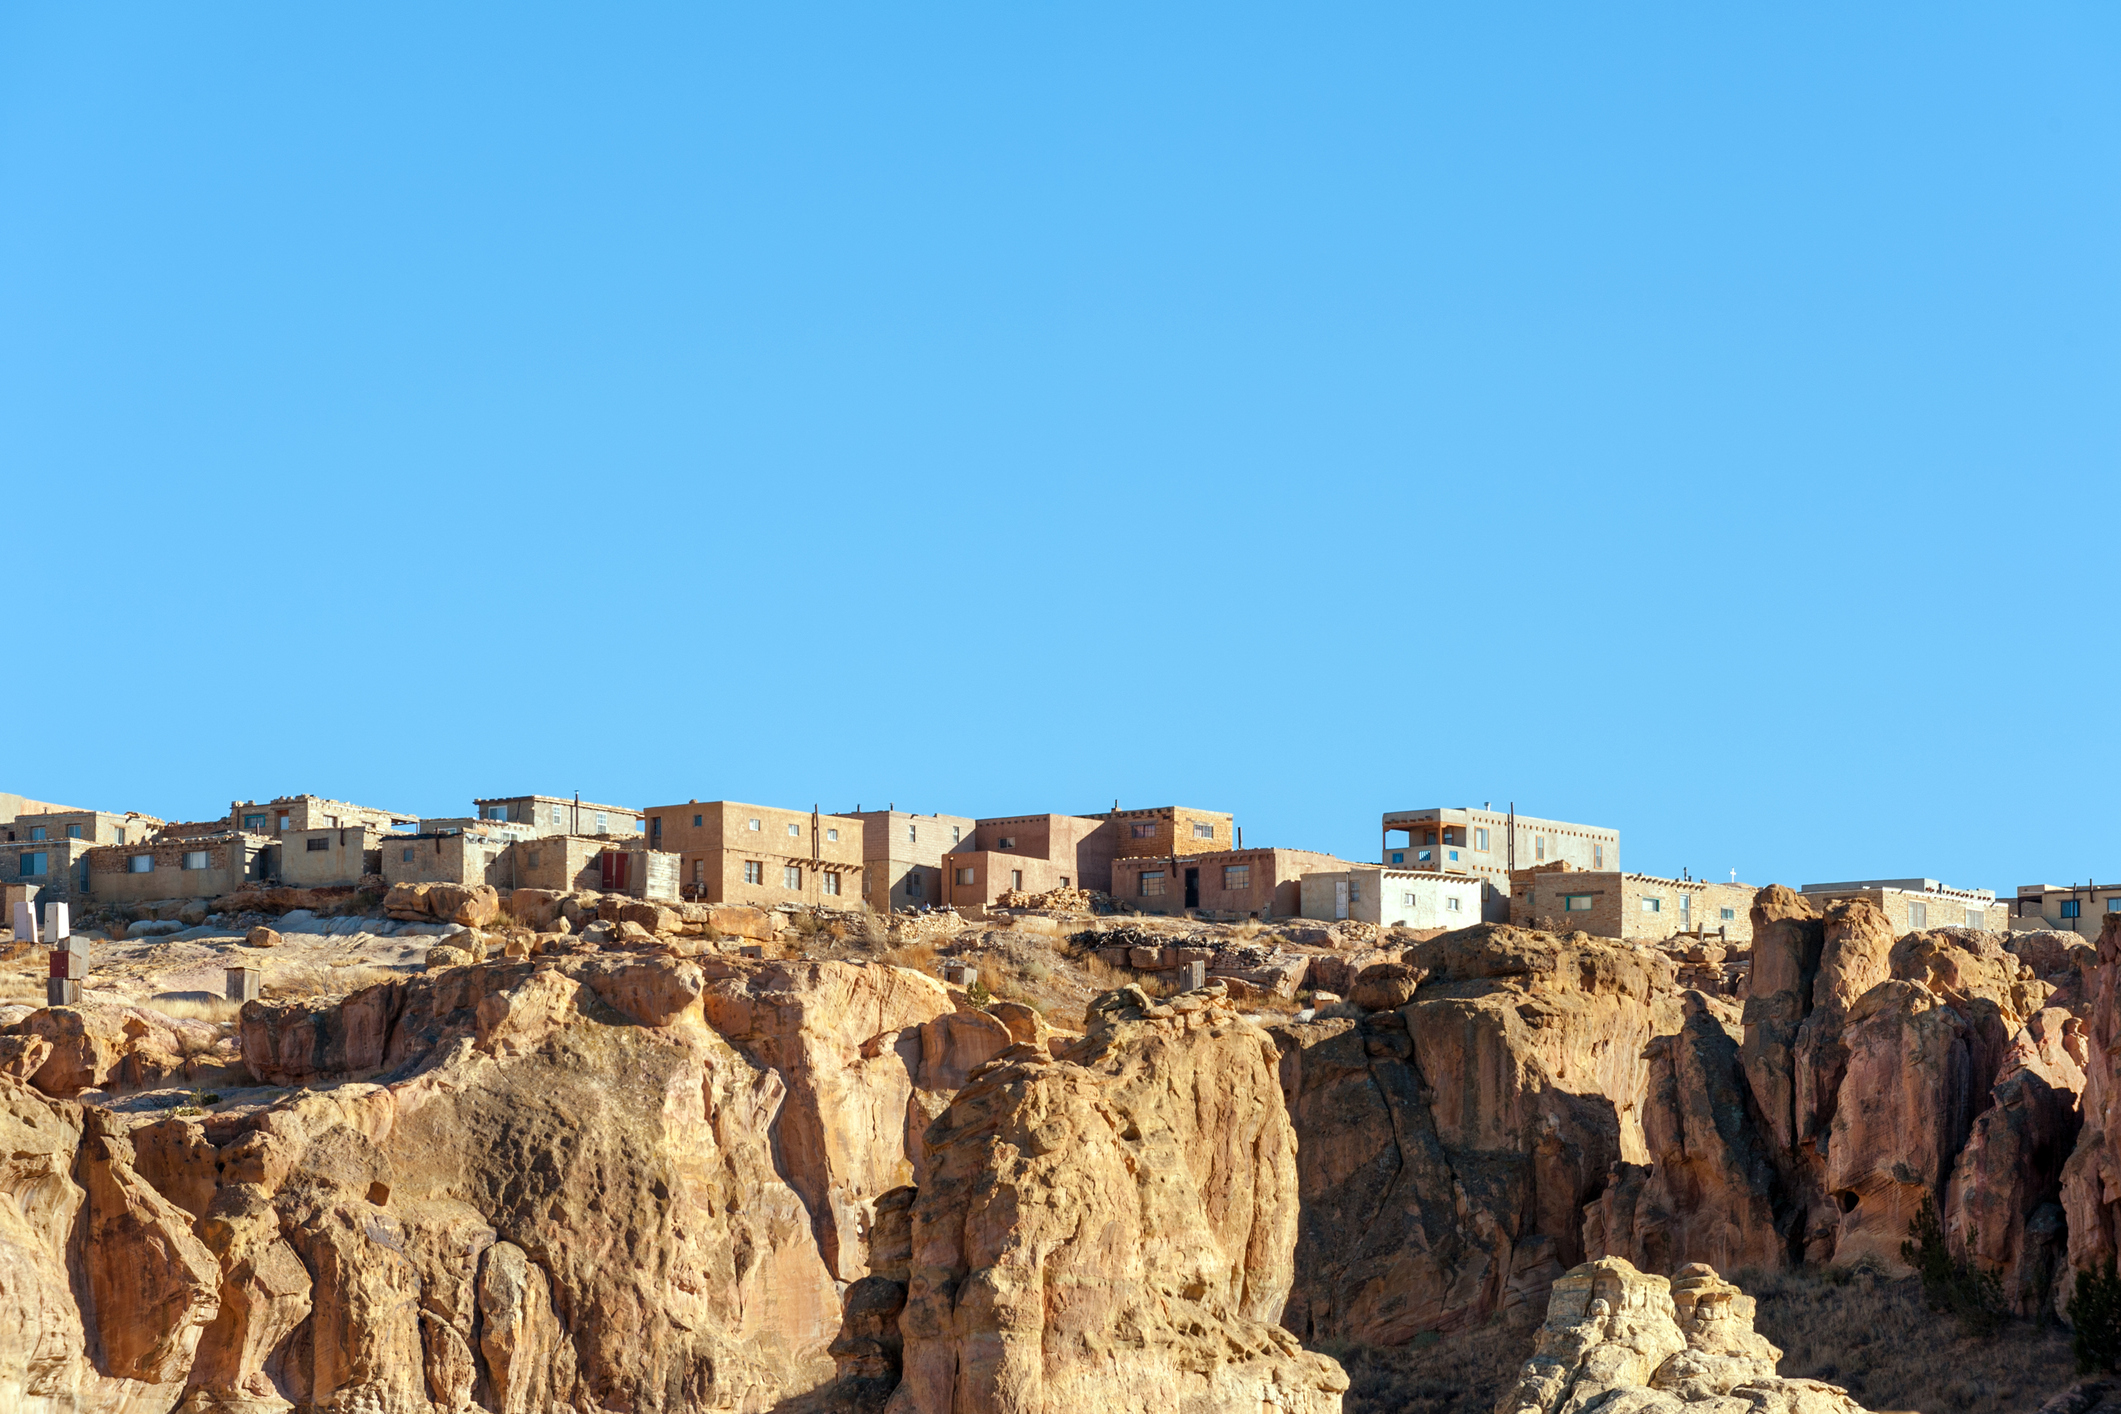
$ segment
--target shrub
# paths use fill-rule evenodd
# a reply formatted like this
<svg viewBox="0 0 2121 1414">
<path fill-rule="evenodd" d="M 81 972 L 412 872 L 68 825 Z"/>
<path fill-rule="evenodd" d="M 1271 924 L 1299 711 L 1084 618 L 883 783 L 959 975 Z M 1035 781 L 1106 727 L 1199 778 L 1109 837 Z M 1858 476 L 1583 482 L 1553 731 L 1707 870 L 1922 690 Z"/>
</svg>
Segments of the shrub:
<svg viewBox="0 0 2121 1414">
<path fill-rule="evenodd" d="M 2065 1309 L 2072 1329 L 2072 1348 L 2080 1372 L 2121 1367 L 2121 1277 L 2117 1277 L 2115 1259 L 2109 1256 L 2102 1273 L 2096 1269 L 2079 1272 L 2074 1293 Z"/>
<path fill-rule="evenodd" d="M 1926 1195 L 1916 1216 L 1908 1225 L 1909 1240 L 1901 1245 L 1902 1258 L 1918 1273 L 1926 1304 L 1933 1310 L 1955 1314 L 1969 1334 L 1984 1336 L 1993 1335 L 2008 1317 L 1998 1276 L 1982 1270 L 1969 1259 L 1955 1258 L 1948 1248 L 1933 1198 Z"/>
</svg>

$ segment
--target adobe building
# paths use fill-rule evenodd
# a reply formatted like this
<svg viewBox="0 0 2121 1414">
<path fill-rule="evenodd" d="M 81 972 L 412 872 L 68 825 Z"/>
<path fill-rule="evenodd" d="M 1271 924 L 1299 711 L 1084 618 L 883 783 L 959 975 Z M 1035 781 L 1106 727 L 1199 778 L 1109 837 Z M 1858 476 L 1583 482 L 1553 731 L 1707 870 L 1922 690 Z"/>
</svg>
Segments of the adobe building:
<svg viewBox="0 0 2121 1414">
<path fill-rule="evenodd" d="M 9 900 L 31 901 L 41 911 L 45 903 L 64 902 L 77 909 L 90 899 L 91 880 L 86 857 L 93 845 L 84 839 L 62 837 L 0 842 L 0 883 L 9 887 Z"/>
<path fill-rule="evenodd" d="M 1112 861 L 1112 898 L 1120 907 L 1143 913 L 1173 915 L 1196 911 L 1208 917 L 1273 919 L 1302 916 L 1301 880 L 1305 873 L 1342 871 L 1352 866 L 1325 853 L 1269 847 L 1157 858 L 1136 856 Z"/>
<path fill-rule="evenodd" d="M 543 795 L 528 795 L 517 797 L 475 799 L 473 816 L 480 821 L 513 824 L 532 834 L 601 835 L 631 836 L 643 832 L 646 812 L 630 808 Z"/>
<path fill-rule="evenodd" d="M 952 906 L 991 908 L 1006 891 L 1041 893 L 1062 887 L 1118 894 L 1114 864 L 1124 858 L 1170 859 L 1226 851 L 1234 842 L 1233 817 L 1226 813 L 1167 806 L 1079 815 L 1048 814 L 981 818 L 965 847 L 954 849 L 943 859 L 945 902 Z"/>
<path fill-rule="evenodd" d="M 1475 876 L 1490 886 L 1483 897 L 1483 917 L 1493 922 L 1511 918 L 1512 871 L 1559 863 L 1584 871 L 1620 871 L 1620 837 L 1616 830 L 1483 808 L 1444 807 L 1386 812 L 1382 818 L 1384 866 Z"/>
<path fill-rule="evenodd" d="M 163 832 L 144 842 L 93 847 L 87 853 L 91 897 L 98 903 L 133 903 L 179 899 L 211 899 L 265 878 L 274 841 L 269 836 L 226 830 L 218 835 L 173 835 Z"/>
<path fill-rule="evenodd" d="M 1998 902 L 1993 891 L 1951 889 L 1930 878 L 1910 878 L 1805 884 L 1799 892 L 1819 904 L 1851 898 L 1867 898 L 1885 913 L 1895 934 L 1942 928 L 1969 928 L 1987 931 L 2004 931 L 2009 927 L 2010 905 Z"/>
<path fill-rule="evenodd" d="M 1300 912 L 1304 918 L 1328 921 L 1355 920 L 1383 927 L 1434 928 L 1461 928 L 1482 921 L 1483 897 L 1487 888 L 1483 880 L 1461 874 L 1392 869 L 1377 865 L 1358 865 L 1339 870 L 1306 872 L 1300 879 Z"/>
<path fill-rule="evenodd" d="M 691 900 L 770 908 L 783 903 L 855 908 L 862 903 L 866 845 L 864 823 L 859 817 L 719 801 L 650 806 L 644 813 L 650 847 L 679 857 L 681 897 Z"/>
<path fill-rule="evenodd" d="M 2105 914 L 2121 913 L 2121 884 L 2097 885 L 2088 881 L 2082 885 L 2057 886 L 2044 884 L 2020 885 L 2014 897 L 2004 901 L 2008 908 L 2007 924 L 2012 931 L 2064 931 L 2095 939 L 2100 934 Z"/>
<path fill-rule="evenodd" d="M 35 843 L 58 840 L 83 840 L 90 844 L 121 844 L 143 840 L 165 824 L 161 819 L 136 812 L 123 813 L 58 808 L 17 814 L 0 827 L 0 837 L 9 842 Z"/>
<path fill-rule="evenodd" d="M 876 911 L 936 906 L 944 903 L 944 856 L 975 835 L 978 824 L 973 818 L 881 810 L 864 812 L 858 808 L 849 815 L 862 823 L 865 900 Z"/>
<path fill-rule="evenodd" d="M 268 870 L 281 884 L 298 887 L 317 888 L 358 885 L 364 877 L 381 874 L 381 855 L 386 841 L 409 837 L 361 823 L 320 829 L 290 829 L 277 836 Z"/>
<path fill-rule="evenodd" d="M 72 813 L 76 808 L 51 802 L 43 801 L 8 792 L 0 792 L 0 825 L 10 823 L 22 814 L 43 813 Z"/>
<path fill-rule="evenodd" d="M 518 886 L 505 870 L 496 869 L 517 837 L 483 830 L 477 826 L 429 828 L 425 824 L 414 834 L 392 834 L 380 843 L 379 872 L 387 884 L 438 882 L 469 886 L 490 885 L 503 889 Z"/>
<path fill-rule="evenodd" d="M 1726 943 L 1751 943 L 1750 910 L 1757 888 L 1746 883 L 1669 878 L 1611 870 L 1579 870 L 1560 860 L 1541 867 L 1521 869 L 1512 876 L 1509 921 L 1520 927 L 1556 932 L 1582 931 L 1600 937 L 1631 941 L 1661 942 L 1679 934 L 1720 935 Z"/>
<path fill-rule="evenodd" d="M 233 801 L 226 819 L 218 823 L 220 830 L 275 835 L 291 830 L 306 831 L 364 825 L 384 833 L 396 826 L 415 824 L 418 817 L 311 795 L 280 796 L 268 802 Z M 184 826 L 183 833 L 194 833 L 193 827 Z"/>
</svg>

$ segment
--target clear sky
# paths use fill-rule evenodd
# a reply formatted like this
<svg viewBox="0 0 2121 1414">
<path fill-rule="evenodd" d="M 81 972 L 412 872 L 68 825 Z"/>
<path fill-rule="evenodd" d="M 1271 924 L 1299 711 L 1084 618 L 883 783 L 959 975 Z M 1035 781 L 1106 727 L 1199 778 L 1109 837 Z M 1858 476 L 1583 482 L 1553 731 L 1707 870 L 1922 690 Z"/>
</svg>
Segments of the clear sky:
<svg viewBox="0 0 2121 1414">
<path fill-rule="evenodd" d="M 1484 802 L 1619 828 L 1628 867 L 1766 882 L 1925 874 L 1976 888 L 2118 875 L 2121 292 L 2121 11 L 2110 5 L 1210 5 L 0 5 L 0 517 L 12 582 L 4 790 L 191 819 L 246 797 L 310 791 L 429 814 L 462 813 L 472 795 L 572 792 L 626 804 L 707 798 L 993 814 L 1181 803 L 1235 811 L 1248 839 L 1375 857 L 1381 810 Z"/>
</svg>

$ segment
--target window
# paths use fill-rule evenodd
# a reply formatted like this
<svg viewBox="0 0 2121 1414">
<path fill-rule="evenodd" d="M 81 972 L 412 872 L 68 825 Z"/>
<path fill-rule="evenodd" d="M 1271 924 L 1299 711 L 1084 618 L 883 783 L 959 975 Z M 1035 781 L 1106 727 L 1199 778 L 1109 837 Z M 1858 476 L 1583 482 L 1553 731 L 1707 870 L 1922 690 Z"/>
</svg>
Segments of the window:
<svg viewBox="0 0 2121 1414">
<path fill-rule="evenodd" d="M 1643 897 L 1640 901 L 1641 911 L 1645 913 L 1660 913 L 1662 899 L 1655 897 Z"/>
<path fill-rule="evenodd" d="M 1593 845 L 1593 860 L 1594 868 L 1603 869 L 1603 846 L 1601 842 Z"/>
<path fill-rule="evenodd" d="M 414 851 L 413 847 L 408 846 L 402 849 L 402 860 L 408 862 L 412 861 L 414 857 Z"/>
<path fill-rule="evenodd" d="M 1071 880 L 1069 876 L 1059 876 L 1059 887 L 1065 889 L 1071 887 Z"/>
<path fill-rule="evenodd" d="M 312 837 L 305 841 L 306 852 L 323 852 L 328 850 L 330 845 L 330 839 L 322 837 Z"/>
<path fill-rule="evenodd" d="M 792 837 L 799 836 L 800 832 L 798 824 L 790 823 L 786 828 L 787 834 Z"/>
<path fill-rule="evenodd" d="M 2106 911 L 2110 913 L 2121 912 L 2121 896 L 2111 896 L 2106 901 Z"/>
<path fill-rule="evenodd" d="M 280 831 L 284 831 L 290 828 L 290 817 L 284 812 L 278 815 L 276 821 L 276 830 Z"/>
<path fill-rule="evenodd" d="M 1587 912 L 1592 910 L 1594 897 L 1590 894 L 1569 894 L 1563 896 L 1563 906 L 1564 912 Z"/>
<path fill-rule="evenodd" d="M 1215 828 L 1213 824 L 1207 823 L 1195 823 L 1193 827 L 1193 834 L 1196 839 L 1215 839 Z"/>
<path fill-rule="evenodd" d="M 1224 890 L 1240 891 L 1248 889 L 1250 881 L 1250 865 L 1230 865 L 1223 868 L 1223 886 Z"/>
<path fill-rule="evenodd" d="M 1688 920 L 1691 916 L 1691 895 L 1682 895 L 1679 900 L 1682 920 Z"/>
<path fill-rule="evenodd" d="M 83 827 L 78 824 L 70 824 L 65 827 L 67 839 L 83 839 Z"/>
<path fill-rule="evenodd" d="M 115 830 L 115 842 L 120 845 L 126 844 L 126 830 L 121 827 Z"/>
<path fill-rule="evenodd" d="M 953 826 L 951 830 L 951 839 L 953 844 L 960 842 L 961 828 Z"/>
<path fill-rule="evenodd" d="M 1727 907 L 1720 909 L 1720 919 L 1727 922 L 1735 919 L 1735 909 Z"/>
<path fill-rule="evenodd" d="M 905 893 L 910 898 L 923 898 L 924 891 L 923 876 L 917 870 L 907 875 L 905 881 Z"/>
<path fill-rule="evenodd" d="M 692 876 L 692 882 L 696 885 L 704 883 L 704 859 L 697 858 L 693 861 Z M 533 856 L 533 865 L 535 862 L 535 856 Z"/>
<path fill-rule="evenodd" d="M 151 855 L 142 854 L 129 857 L 127 863 L 127 872 L 138 874 L 152 873 L 154 862 Z"/>
<path fill-rule="evenodd" d="M 744 883 L 752 885 L 759 885 L 763 883 L 763 863 L 756 861 L 747 861 L 744 865 Z"/>
<path fill-rule="evenodd" d="M 1926 903 L 1920 902 L 1915 902 L 1909 904 L 1909 923 L 1911 928 L 1921 928 L 1926 927 L 1926 916 L 1927 912 Z"/>
<path fill-rule="evenodd" d="M 835 828 L 828 828 L 826 832 L 826 837 L 829 842 L 837 842 L 839 838 L 839 831 Z"/>
<path fill-rule="evenodd" d="M 703 826 L 703 815 L 697 813 L 693 815 L 692 824 L 694 828 L 699 828 Z"/>
<path fill-rule="evenodd" d="M 1131 837 L 1138 839 L 1152 839 L 1157 837 L 1158 827 L 1155 822 L 1135 823 L 1130 828 Z"/>
<path fill-rule="evenodd" d="M 1011 870 L 1011 889 L 1021 891 L 1023 887 L 1023 874 L 1021 870 Z"/>
<path fill-rule="evenodd" d="M 1453 862 L 1459 861 L 1459 850 L 1453 849 L 1448 851 L 1448 859 Z"/>
<path fill-rule="evenodd" d="M 540 863 L 541 851 L 529 849 L 526 853 L 526 867 L 534 869 L 538 867 Z"/>
<path fill-rule="evenodd" d="M 762 827 L 760 819 L 756 818 L 750 818 L 747 823 L 747 829 L 751 832 L 759 832 Z"/>
<path fill-rule="evenodd" d="M 1445 907 L 1447 911 L 1462 911 L 1461 900 L 1458 896 L 1448 896 L 1445 900 Z"/>
<path fill-rule="evenodd" d="M 563 807 L 555 803 L 551 808 L 551 825 L 559 828 L 563 823 Z M 699 821 L 696 816 L 695 823 Z"/>
<path fill-rule="evenodd" d="M 1428 864 L 1433 862 L 1433 850 L 1427 849 L 1417 850 L 1416 857 L 1417 864 Z"/>
<path fill-rule="evenodd" d="M 1403 851 L 1394 851 L 1391 856 L 1391 862 L 1395 864 L 1404 864 L 1405 856 Z"/>
<path fill-rule="evenodd" d="M 24 852 L 19 857 L 19 876 L 24 877 L 32 877 L 43 876 L 47 869 L 47 854 L 40 852 Z"/>
<path fill-rule="evenodd" d="M 1423 844 L 1433 845 L 1437 843 L 1437 836 L 1435 830 L 1428 830 L 1423 832 L 1422 839 Z"/>
<path fill-rule="evenodd" d="M 261 814 L 247 814 L 243 816 L 243 828 L 248 829 L 264 830 L 267 823 L 267 815 Z"/>
<path fill-rule="evenodd" d="M 1412 892 L 1405 892 L 1403 895 L 1403 905 L 1407 907 L 1413 907 L 1416 902 L 1416 895 Z"/>
<path fill-rule="evenodd" d="M 208 851 L 188 851 L 183 855 L 182 868 L 189 871 L 206 870 L 209 866 Z"/>
<path fill-rule="evenodd" d="M 1016 842 L 1013 837 L 1003 837 L 998 842 L 998 847 L 1003 850 L 1009 850 L 1015 848 Z"/>
<path fill-rule="evenodd" d="M 1145 871 L 1140 875 L 1138 893 L 1142 897 L 1160 896 L 1164 893 L 1165 873 L 1160 871 Z"/>
<path fill-rule="evenodd" d="M 1349 884 L 1349 899 L 1351 903 L 1361 901 L 1360 880 L 1351 877 Z"/>
<path fill-rule="evenodd" d="M 1546 836 L 1535 836 L 1535 859 L 1544 860 L 1546 856 Z"/>
<path fill-rule="evenodd" d="M 481 808 L 480 814 L 483 819 L 501 821 L 507 818 L 505 805 L 488 805 Z"/>
<path fill-rule="evenodd" d="M 1985 911 L 1976 907 L 1966 907 L 1965 912 L 1965 926 L 1978 929 L 1985 927 Z"/>
<path fill-rule="evenodd" d="M 1475 832 L 1475 848 L 1482 852 L 1487 852 L 1490 848 L 1490 838 L 1488 828 L 1477 828 Z"/>
<path fill-rule="evenodd" d="M 2081 900 L 2071 899 L 2060 902 L 2060 917 L 2066 919 L 2074 919 L 2081 916 Z M 34 831 L 32 837 L 36 837 Z"/>
<path fill-rule="evenodd" d="M 829 872 L 822 875 L 821 886 L 824 895 L 837 896 L 841 893 L 841 875 Z"/>
<path fill-rule="evenodd" d="M 917 842 L 917 826 L 908 824 L 908 842 Z"/>
<path fill-rule="evenodd" d="M 596 831 L 599 835 L 608 833 L 608 819 L 607 812 L 596 812 L 595 821 Z"/>
<path fill-rule="evenodd" d="M 802 886 L 802 871 L 800 866 L 784 866 L 783 873 L 783 887 L 793 890 L 800 890 Z"/>
<path fill-rule="evenodd" d="M 975 870 L 970 867 L 963 867 L 956 871 L 956 883 L 960 885 L 972 885 L 975 881 Z"/>
<path fill-rule="evenodd" d="M 47 828 L 42 826 L 30 827 L 28 837 L 31 842 L 47 840 L 48 836 Z"/>
</svg>

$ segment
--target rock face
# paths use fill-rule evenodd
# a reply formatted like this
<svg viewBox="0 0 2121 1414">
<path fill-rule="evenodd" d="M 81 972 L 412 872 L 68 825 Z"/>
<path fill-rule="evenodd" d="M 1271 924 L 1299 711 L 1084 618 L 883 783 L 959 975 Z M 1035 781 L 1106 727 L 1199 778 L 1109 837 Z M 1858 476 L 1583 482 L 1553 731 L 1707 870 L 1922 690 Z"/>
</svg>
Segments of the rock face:
<svg viewBox="0 0 2121 1414">
<path fill-rule="evenodd" d="M 1839 1387 L 1812 1380 L 1782 1379 L 1775 1372 L 1781 1352 L 1753 1331 L 1754 1301 L 1703 1264 L 1688 1265 L 1672 1280 L 1640 1272 L 1624 1260 L 1608 1258 L 1577 1266 L 1554 1284 L 1546 1320 L 1515 1387 L 1496 1404 L 1497 1414 L 1574 1414 L 1588 1408 L 1622 1414 L 1751 1414 L 1754 1410 L 1793 1414 L 1860 1414 L 1861 1408 Z"/>
<path fill-rule="evenodd" d="M 2056 1300 L 2059 1310 L 2074 1288 L 2075 1272 L 2101 1269 L 2121 1252 L 2121 1010 L 2121 915 L 2107 914 L 2086 979 L 2085 1030 L 2072 1046 L 2066 1037 L 2057 1046 L 2083 1069 L 2082 1130 L 2064 1168 L 2059 1202 L 2066 1214 L 2068 1272 L 2058 1284 Z"/>
<path fill-rule="evenodd" d="M 900 1319 L 905 1372 L 889 1414 L 961 1414 L 965 1411 L 1175 1410 L 1338 1411 L 1347 1380 L 1331 1359 L 1303 1350 L 1276 1322 L 1290 1288 L 1296 1220 L 1296 1139 L 1279 1099 L 1274 1041 L 1204 992 L 1156 1006 L 1133 987 L 1099 999 L 1084 1038 L 1060 1059 L 1019 1043 L 973 1075 L 926 1134 L 931 1171 L 913 1208 L 910 1285 Z"/>
<path fill-rule="evenodd" d="M 1617 1163 L 1649 1157 L 1639 1113 L 1651 1074 L 1643 1053 L 1655 1034 L 1678 1025 L 1669 959 L 1629 944 L 1484 925 L 1407 947 L 1401 963 L 1363 970 L 1380 985 L 1358 1003 L 1383 1001 L 1404 987 L 1408 998 L 1398 1008 L 1275 1026 L 1284 1092 L 1298 1131 L 1302 1213 L 1295 1288 L 1284 1321 L 1302 1337 L 1396 1344 L 1426 1330 L 1458 1330 L 1519 1306 L 1536 1313 L 1553 1278 L 1583 1257 L 1583 1208 L 1602 1194 Z"/>
<path fill-rule="evenodd" d="M 1344 1377 L 1274 1324 L 1289 1289 L 1295 1224 L 1293 1140 L 1264 1032 L 1201 999 L 1176 1009 L 1125 997 L 1069 1064 L 1051 1060 L 1052 1033 L 1033 1012 L 965 1012 L 934 979 L 887 966 L 583 954 L 459 967 L 370 988 L 332 1004 L 251 1002 L 241 1016 L 246 1061 L 262 1081 L 294 1087 L 257 1105 L 202 1115 L 83 1107 L 0 1076 L 0 1407 L 33 1411 L 430 1412 L 623 1409 L 645 1414 L 784 1408 L 1057 1408 L 1094 1390 L 1100 1407 L 1158 1409 L 1173 1378 L 1216 1407 L 1337 1411 Z M 54 1034 L 21 1051 L 63 1090 L 112 1063 L 91 1048 L 98 1031 L 52 1013 Z"/>
<path fill-rule="evenodd" d="M 2029 1315 L 2050 1298 L 2058 1267 L 2062 1166 L 2076 1140 L 2075 1096 L 2081 1080 L 2082 1019 L 2050 1003 L 2059 989 L 1990 935 L 1951 929 L 1894 938 L 1882 914 L 1865 900 L 1837 903 L 1823 911 L 1787 889 L 1769 888 L 1755 899 L 1752 990 L 1743 1007 L 1742 1039 L 1712 1021 L 1710 1001 L 1690 993 L 1680 1034 L 1653 1042 L 1644 1121 L 1653 1163 L 1623 1170 L 1586 1217 L 1586 1247 L 1667 1271 L 1696 1260 L 1765 1267 L 1871 1259 L 1897 1270 L 1909 1223 L 1925 1200 L 1936 1202 L 1954 1249 L 1999 1272 L 2010 1304 Z"/>
</svg>

